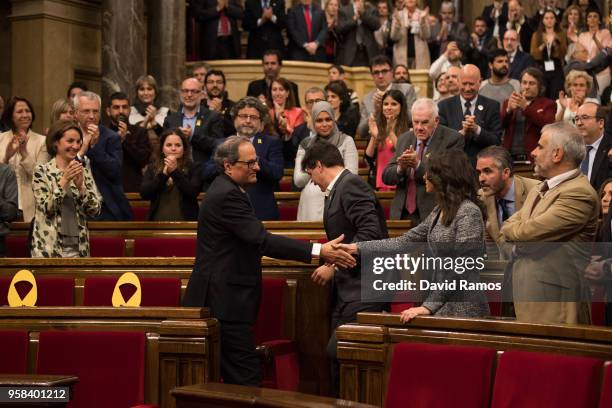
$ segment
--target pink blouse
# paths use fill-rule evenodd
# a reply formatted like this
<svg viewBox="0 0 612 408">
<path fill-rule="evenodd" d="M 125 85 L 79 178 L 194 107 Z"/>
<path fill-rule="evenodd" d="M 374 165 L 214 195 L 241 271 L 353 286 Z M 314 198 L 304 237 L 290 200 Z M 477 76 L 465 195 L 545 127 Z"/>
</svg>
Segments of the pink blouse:
<svg viewBox="0 0 612 408">
<path fill-rule="evenodd" d="M 383 147 L 378 146 L 376 157 L 376 189 L 379 191 L 394 191 L 397 187 L 393 185 L 387 185 L 383 183 L 382 179 L 382 175 L 384 170 L 395 153 L 395 149 L 392 141 L 388 137 L 384 143 Z"/>
</svg>

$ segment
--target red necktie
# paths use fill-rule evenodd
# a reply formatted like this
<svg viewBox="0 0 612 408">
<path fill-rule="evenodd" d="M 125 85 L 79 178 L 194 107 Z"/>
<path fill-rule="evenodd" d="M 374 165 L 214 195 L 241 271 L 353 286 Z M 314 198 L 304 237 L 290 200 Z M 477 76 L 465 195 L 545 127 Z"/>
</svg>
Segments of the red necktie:
<svg viewBox="0 0 612 408">
<path fill-rule="evenodd" d="M 416 181 L 414 175 L 416 169 L 411 169 L 407 187 L 406 202 L 406 208 L 409 214 L 413 214 L 417 209 L 416 196 Z M 420 141 L 419 140 L 417 150 L 417 155 L 420 161 L 422 161 L 424 150 L 424 142 Z"/>
<path fill-rule="evenodd" d="M 220 18 L 219 23 L 220 21 L 220 27 L 219 32 L 220 36 L 229 36 L 230 34 L 230 23 L 228 17 L 226 16 L 224 11 L 220 11 Z"/>
<path fill-rule="evenodd" d="M 304 15 L 306 26 L 308 37 L 308 42 L 312 41 L 312 25 L 310 13 L 310 6 L 306 5 L 304 7 Z"/>
</svg>

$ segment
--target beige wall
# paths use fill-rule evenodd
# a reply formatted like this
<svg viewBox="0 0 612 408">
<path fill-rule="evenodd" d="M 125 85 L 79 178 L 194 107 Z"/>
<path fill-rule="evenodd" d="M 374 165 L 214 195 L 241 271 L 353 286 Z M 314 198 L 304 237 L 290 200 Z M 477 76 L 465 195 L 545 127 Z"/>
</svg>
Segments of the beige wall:
<svg viewBox="0 0 612 408">
<path fill-rule="evenodd" d="M 31 1 L 13 0 L 11 19 L 12 44 L 11 79 L 12 95 L 18 95 L 29 99 L 33 103 L 37 118 L 33 130 L 40 132 L 49 125 L 49 118 L 51 106 L 55 100 L 64 97 L 68 86 L 74 79 L 85 80 L 93 91 L 100 92 L 101 58 L 101 19 L 99 2 L 59 0 L 37 0 Z"/>
</svg>

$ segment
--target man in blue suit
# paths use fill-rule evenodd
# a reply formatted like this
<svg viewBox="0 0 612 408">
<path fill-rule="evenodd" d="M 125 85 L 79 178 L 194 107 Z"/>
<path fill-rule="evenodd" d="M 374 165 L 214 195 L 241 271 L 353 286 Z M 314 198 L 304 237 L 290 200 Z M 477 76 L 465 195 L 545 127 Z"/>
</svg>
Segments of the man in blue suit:
<svg viewBox="0 0 612 408">
<path fill-rule="evenodd" d="M 279 213 L 274 194 L 279 188 L 279 182 L 283 175 L 283 149 L 282 142 L 276 137 L 262 132 L 264 119 L 267 114 L 267 109 L 256 97 L 245 97 L 236 103 L 232 111 L 232 115 L 238 136 L 248 137 L 255 148 L 260 169 L 257 175 L 257 182 L 249 186 L 246 190 L 255 212 L 256 217 L 262 221 L 279 219 Z"/>
<path fill-rule="evenodd" d="M 117 133 L 99 124 L 100 120 L 101 101 L 99 95 L 88 91 L 84 91 L 74 98 L 74 103 L 77 119 L 83 133 L 83 143 L 78 156 L 79 160 L 90 163 L 94 180 L 99 191 L 103 198 L 101 213 L 94 219 L 106 221 L 126 221 L 132 219 L 132 211 L 123 190 L 122 168 L 123 154 L 121 138 Z"/>
<path fill-rule="evenodd" d="M 291 8 L 287 14 L 287 28 L 289 39 L 289 55 L 292 60 L 312 61 L 325 62 L 325 51 L 324 47 L 328 32 L 327 24 L 324 11 L 317 6 L 312 4 L 312 0 L 301 0 L 300 3 Z"/>
</svg>

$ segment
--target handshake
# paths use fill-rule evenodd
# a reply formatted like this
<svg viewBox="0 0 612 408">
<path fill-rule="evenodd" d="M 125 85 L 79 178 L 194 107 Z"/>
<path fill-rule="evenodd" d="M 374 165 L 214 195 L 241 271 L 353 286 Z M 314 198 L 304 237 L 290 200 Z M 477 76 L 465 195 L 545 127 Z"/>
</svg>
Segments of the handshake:
<svg viewBox="0 0 612 408">
<path fill-rule="evenodd" d="M 343 244 L 344 235 L 343 234 L 335 239 L 323 244 L 321 248 L 320 257 L 325 260 L 326 263 L 315 270 L 311 277 L 314 282 L 321 285 L 324 285 L 330 281 L 333 277 L 337 266 L 345 268 L 351 268 L 356 266 L 356 259 L 352 256 L 358 254 L 358 249 L 356 243 L 347 244 Z"/>
</svg>

